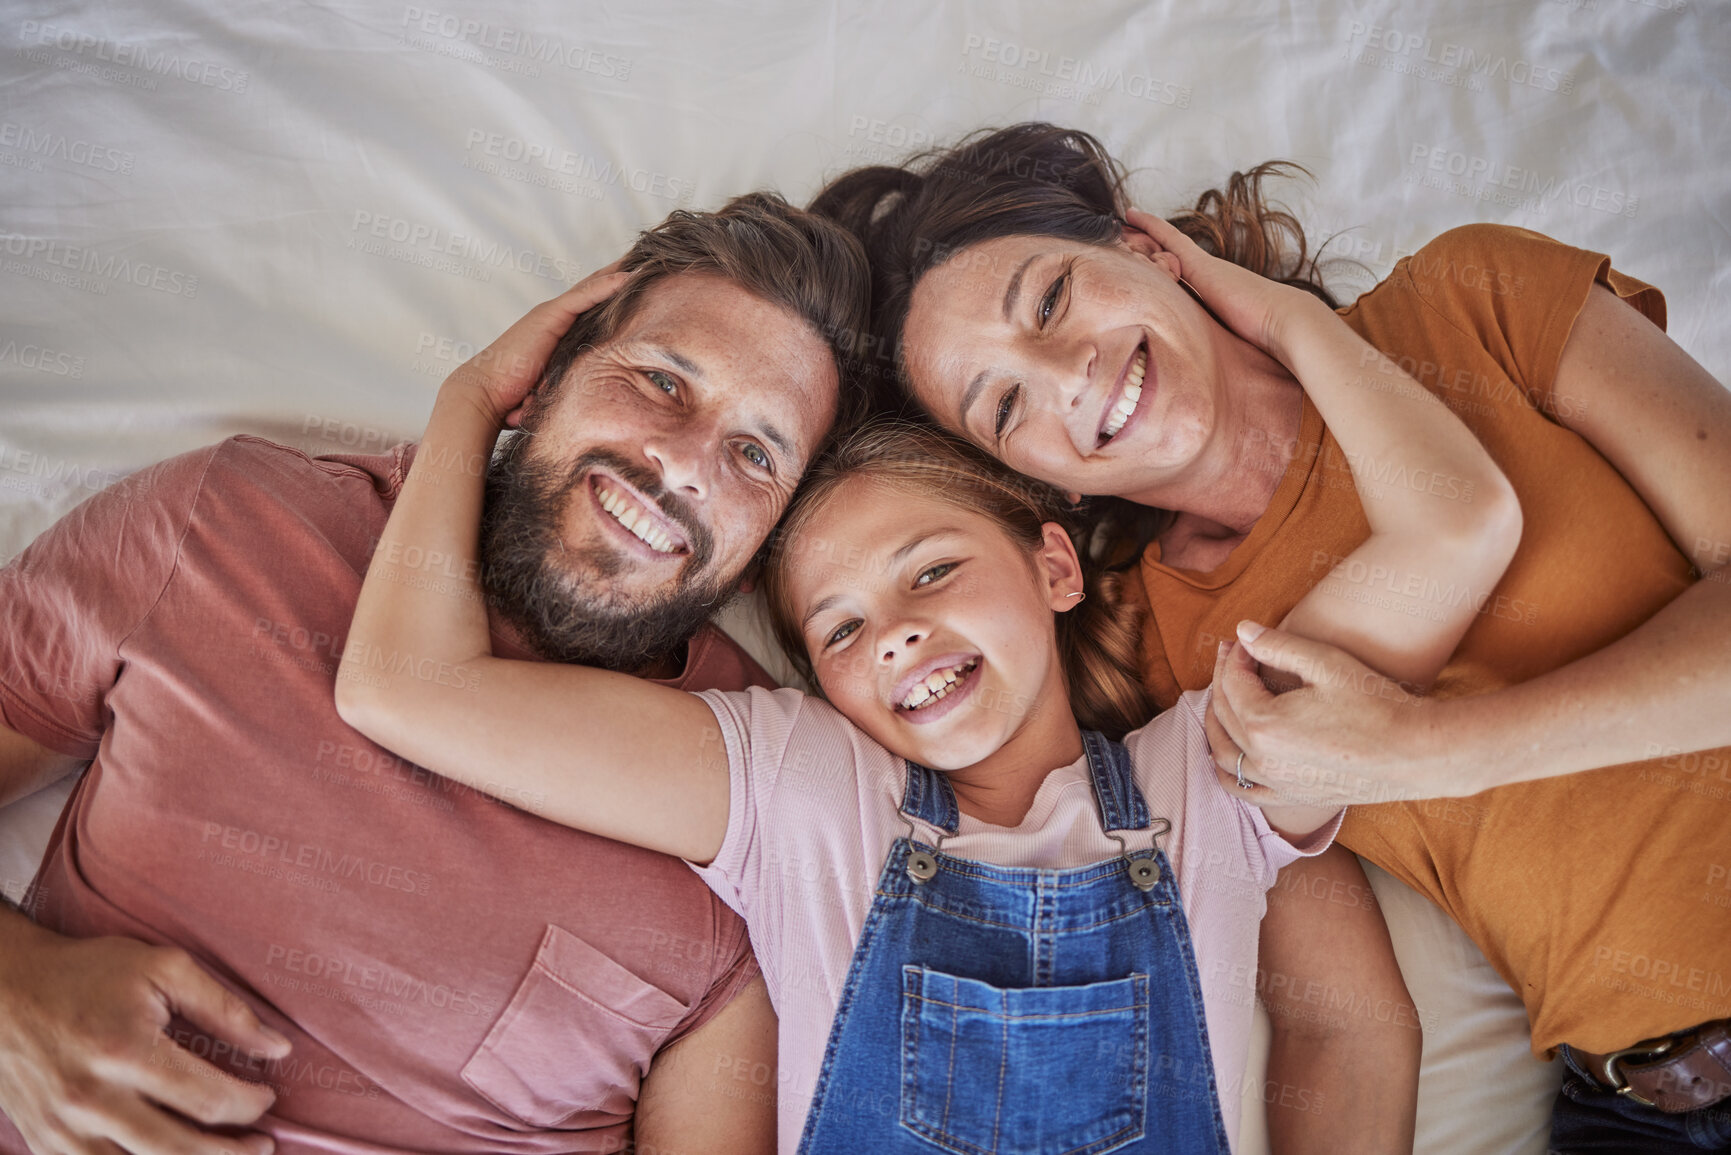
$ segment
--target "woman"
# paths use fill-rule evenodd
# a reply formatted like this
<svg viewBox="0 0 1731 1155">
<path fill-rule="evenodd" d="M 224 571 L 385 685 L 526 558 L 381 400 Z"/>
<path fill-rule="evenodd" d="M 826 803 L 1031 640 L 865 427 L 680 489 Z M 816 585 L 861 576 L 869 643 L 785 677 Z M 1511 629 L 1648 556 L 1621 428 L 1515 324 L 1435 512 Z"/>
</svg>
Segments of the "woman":
<svg viewBox="0 0 1731 1155">
<path fill-rule="evenodd" d="M 1731 397 L 1664 335 L 1661 295 L 1592 255 L 1519 230 L 1474 225 L 1438 237 L 1340 317 L 1454 407 L 1515 484 L 1526 517 L 1521 549 L 1494 589 L 1426 589 L 1403 573 L 1332 571 L 1364 537 L 1358 497 L 1333 435 L 1260 334 L 1236 333 L 1187 292 L 1181 276 L 1216 260 L 1193 242 L 1273 278 L 1305 283 L 1303 236 L 1292 219 L 1264 208 L 1258 170 L 1169 224 L 1128 209 L 1117 167 L 1087 134 L 1027 124 L 980 137 L 907 170 L 866 168 L 838 179 L 815 205 L 856 229 L 873 259 L 877 347 L 895 350 L 892 382 L 917 407 L 1014 467 L 1075 494 L 1127 499 L 1153 522 L 1136 568 L 1150 613 L 1142 652 L 1148 687 L 1162 705 L 1211 679 L 1214 642 L 1251 620 L 1217 702 L 1216 753 L 1249 778 L 1351 801 L 1486 793 L 1467 804 L 1403 801 L 1353 808 L 1339 840 L 1430 896 L 1464 926 L 1526 1003 L 1537 1053 L 1564 1047 L 1571 1071 L 1553 1123 L 1559 1151 L 1594 1131 L 1731 1140 L 1723 1105 L 1731 1092 L 1731 977 L 1721 961 L 1731 943 L 1731 913 L 1712 885 L 1725 882 L 1724 806 L 1698 768 L 1729 765 L 1730 750 L 1688 760 L 1673 755 L 1731 744 L 1731 588 L 1722 580 L 1731 524 Z M 1428 698 L 1412 697 L 1337 654 L 1255 626 L 1275 622 L 1324 579 L 1363 610 L 1352 631 L 1331 639 L 1368 653 L 1408 613 L 1469 599 L 1480 613 Z M 1289 704 L 1254 687 L 1253 659 L 1309 676 Z M 1391 461 L 1362 463 L 1379 484 L 1459 488 L 1451 477 L 1415 477 Z M 1303 774 L 1302 726 L 1332 728 L 1322 773 Z M 1133 391 L 1119 367 L 1140 351 L 1149 367 Z M 1661 755 L 1643 766 L 1575 773 Z"/>
</svg>

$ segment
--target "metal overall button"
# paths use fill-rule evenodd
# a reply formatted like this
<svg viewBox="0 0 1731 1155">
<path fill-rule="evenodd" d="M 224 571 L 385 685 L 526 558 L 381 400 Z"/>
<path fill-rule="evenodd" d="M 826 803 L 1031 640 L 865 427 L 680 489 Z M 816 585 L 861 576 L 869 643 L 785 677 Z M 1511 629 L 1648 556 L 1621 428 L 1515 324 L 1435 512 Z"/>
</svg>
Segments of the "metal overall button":
<svg viewBox="0 0 1731 1155">
<path fill-rule="evenodd" d="M 935 876 L 939 868 L 936 856 L 940 851 L 947 834 L 940 830 L 933 850 L 929 852 L 913 845 L 915 830 L 912 819 L 904 815 L 904 819 L 907 823 L 907 840 L 911 846 L 905 866 L 906 873 L 917 884 L 923 884 Z"/>
<path fill-rule="evenodd" d="M 1157 861 L 1151 854 L 1131 856 L 1122 837 L 1113 831 L 1106 831 L 1107 836 L 1118 844 L 1121 857 L 1126 864 L 1129 881 L 1140 891 L 1148 892 L 1159 883 L 1161 874 Z M 1153 852 L 1158 853 L 1160 837 L 1170 832 L 1171 822 L 1164 818 L 1155 818 L 1152 823 L 1153 837 Z"/>
</svg>

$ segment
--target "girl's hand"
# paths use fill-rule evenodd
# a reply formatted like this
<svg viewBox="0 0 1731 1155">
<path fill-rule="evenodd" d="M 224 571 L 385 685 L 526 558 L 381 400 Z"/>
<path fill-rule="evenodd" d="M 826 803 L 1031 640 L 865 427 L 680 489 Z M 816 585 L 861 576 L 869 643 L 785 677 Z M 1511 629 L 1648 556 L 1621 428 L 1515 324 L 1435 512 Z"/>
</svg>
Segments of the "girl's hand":
<svg viewBox="0 0 1731 1155">
<path fill-rule="evenodd" d="M 1166 219 L 1132 208 L 1126 212 L 1127 224 L 1177 261 L 1179 278 L 1199 296 L 1206 307 L 1233 332 L 1291 367 L 1286 354 L 1286 335 L 1295 324 L 1314 323 L 1323 316 L 1340 323 L 1326 304 L 1308 292 L 1268 279 L 1232 262 L 1210 255 Z"/>
<path fill-rule="evenodd" d="M 581 281 L 557 297 L 536 306 L 489 345 L 452 373 L 441 389 L 463 393 L 493 418 L 495 424 L 514 426 L 520 421 L 526 400 L 537 385 L 556 344 L 581 314 L 607 300 L 625 284 L 628 274 L 621 272 L 617 261 Z"/>
</svg>

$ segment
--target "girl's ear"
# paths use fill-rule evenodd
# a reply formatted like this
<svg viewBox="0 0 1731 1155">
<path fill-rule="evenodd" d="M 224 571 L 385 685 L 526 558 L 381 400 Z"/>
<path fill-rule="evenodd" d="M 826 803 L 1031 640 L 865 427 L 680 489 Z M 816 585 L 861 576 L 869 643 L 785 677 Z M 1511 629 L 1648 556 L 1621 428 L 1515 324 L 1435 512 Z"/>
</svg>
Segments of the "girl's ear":
<svg viewBox="0 0 1731 1155">
<path fill-rule="evenodd" d="M 1042 543 L 1035 558 L 1037 571 L 1046 586 L 1049 606 L 1055 612 L 1065 612 L 1073 608 L 1080 599 L 1070 595 L 1083 593 L 1083 577 L 1080 561 L 1068 533 L 1057 523 L 1049 522 L 1042 525 Z"/>
</svg>

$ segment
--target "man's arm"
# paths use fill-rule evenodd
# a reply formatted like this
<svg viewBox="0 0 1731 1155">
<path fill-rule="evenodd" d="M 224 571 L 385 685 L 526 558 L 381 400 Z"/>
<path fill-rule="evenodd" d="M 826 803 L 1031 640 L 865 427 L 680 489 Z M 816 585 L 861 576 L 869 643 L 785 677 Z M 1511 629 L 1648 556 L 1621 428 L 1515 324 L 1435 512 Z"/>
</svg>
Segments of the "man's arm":
<svg viewBox="0 0 1731 1155">
<path fill-rule="evenodd" d="M 768 1155 L 776 1148 L 777 1060 L 777 1020 L 761 976 L 756 978 L 707 1023 L 657 1055 L 641 1089 L 637 1106 L 635 1155 Z"/>
<path fill-rule="evenodd" d="M 1258 992 L 1271 1017 L 1272 1037 L 1264 1089 L 1271 1149 L 1277 1155 L 1382 1155 L 1412 1151 L 1422 1039 L 1418 1018 L 1396 962 L 1387 928 L 1366 877 L 1355 856 L 1338 846 L 1285 867 L 1269 894 L 1260 947 Z"/>
</svg>

